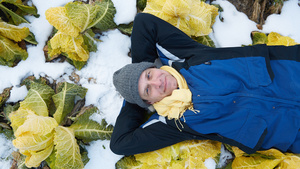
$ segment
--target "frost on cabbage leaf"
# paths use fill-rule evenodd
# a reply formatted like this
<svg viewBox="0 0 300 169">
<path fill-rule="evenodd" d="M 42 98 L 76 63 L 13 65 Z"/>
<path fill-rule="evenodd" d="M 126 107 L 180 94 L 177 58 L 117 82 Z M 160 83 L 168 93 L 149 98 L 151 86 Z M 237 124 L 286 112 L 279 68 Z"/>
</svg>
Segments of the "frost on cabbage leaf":
<svg viewBox="0 0 300 169">
<path fill-rule="evenodd" d="M 110 0 L 103 0 L 101 1 L 96 1 L 91 4 L 87 4 L 80 2 L 73 2 L 67 3 L 64 7 L 60 7 L 50 8 L 46 11 L 46 18 L 50 24 L 54 26 L 58 31 L 54 36 L 48 43 L 48 56 L 52 59 L 56 57 L 61 54 L 66 55 L 72 61 L 74 66 L 78 69 L 81 69 L 85 64 L 89 57 L 89 52 L 97 50 L 94 43 L 93 34 L 91 30 L 92 27 L 97 29 L 101 31 L 105 31 L 112 28 L 116 27 L 113 18 L 116 11 L 113 4 Z"/>
<path fill-rule="evenodd" d="M 82 108 L 78 115 L 72 120 L 76 121 L 69 127 L 64 127 L 65 122 L 63 121 L 70 115 L 73 110 L 76 96 L 84 98 L 87 91 L 87 89 L 77 85 L 68 83 L 66 82 L 57 84 L 55 92 L 50 86 L 36 82 L 30 81 L 29 90 L 24 100 L 20 102 L 20 106 L 18 108 L 11 111 L 8 116 L 14 131 L 15 138 L 13 141 L 13 145 L 18 148 L 20 153 L 26 156 L 25 163 L 26 167 L 38 167 L 42 161 L 46 161 L 51 168 L 70 168 L 79 169 L 84 167 L 78 143 L 80 139 L 86 142 L 99 139 L 109 139 L 113 129 L 111 125 L 107 127 L 107 123 L 104 121 L 100 124 L 94 121 L 89 117 L 98 112 L 98 108 L 91 106 L 86 108 Z M 48 109 L 57 109 L 51 118 L 51 115 Z"/>
</svg>

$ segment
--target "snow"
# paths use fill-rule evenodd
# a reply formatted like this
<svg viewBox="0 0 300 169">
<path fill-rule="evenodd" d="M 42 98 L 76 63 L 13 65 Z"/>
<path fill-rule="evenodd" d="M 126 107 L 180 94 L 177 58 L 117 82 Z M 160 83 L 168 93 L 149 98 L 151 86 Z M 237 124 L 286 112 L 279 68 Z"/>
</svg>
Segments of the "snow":
<svg viewBox="0 0 300 169">
<path fill-rule="evenodd" d="M 111 153 L 109 146 L 109 141 L 105 140 L 105 141 L 100 140 L 98 141 L 94 141 L 89 144 L 91 145 L 87 147 L 88 152 L 88 156 L 90 159 L 90 161 L 86 164 L 85 169 L 93 169 L 99 167 L 99 165 L 103 166 L 105 168 L 109 168 L 113 169 L 115 168 L 115 164 L 122 156 Z"/>
<path fill-rule="evenodd" d="M 233 155 L 226 149 L 225 148 L 225 147 L 222 143 L 221 148 L 221 152 L 218 165 L 215 167 L 220 168 L 224 168 L 226 166 L 227 162 L 226 160 L 234 158 L 233 157 Z"/>
<path fill-rule="evenodd" d="M 205 160 L 204 163 L 207 168 L 216 168 L 216 162 L 211 158 L 209 158 Z"/>
<path fill-rule="evenodd" d="M 300 26 L 300 19 L 298 18 L 300 15 L 299 5 L 297 5 L 297 0 L 292 0 L 285 2 L 280 15 L 276 14 L 272 15 L 268 17 L 264 26 L 263 27 L 263 32 L 267 33 L 272 31 L 277 32 L 284 36 L 288 36 L 292 38 L 298 43 L 300 42 L 300 34 L 299 30 Z M 300 3 L 298 0 L 298 4 Z"/>
<path fill-rule="evenodd" d="M 0 169 L 7 169 L 11 167 L 11 162 L 12 162 L 9 156 L 10 156 L 10 155 L 13 151 L 17 151 L 16 150 L 13 146 L 11 141 L 6 138 L 4 134 L 0 134 Z"/>
<path fill-rule="evenodd" d="M 125 0 L 127 1 L 121 0 L 112 0 L 112 1 L 114 4 L 115 9 L 116 7 L 117 13 L 115 14 L 114 21 L 117 24 L 127 24 L 131 22 L 134 18 L 137 12 L 136 4 L 136 0 Z"/>
<path fill-rule="evenodd" d="M 20 87 L 17 86 L 13 87 L 11 91 L 10 92 L 10 96 L 8 100 L 7 99 L 7 103 L 12 102 L 12 103 L 20 101 L 24 99 L 27 94 L 28 90 L 27 92 L 27 89 L 25 85 L 24 86 L 20 86 Z"/>
<path fill-rule="evenodd" d="M 232 47 L 244 45 L 252 44 L 252 39 L 251 41 L 250 33 L 255 30 L 257 30 L 256 25 L 256 23 L 248 19 L 246 15 L 244 13 L 237 11 L 235 7 L 230 3 L 227 1 L 223 1 L 219 0 L 214 3 L 219 5 L 223 8 L 223 12 L 219 16 L 224 19 L 224 22 L 221 22 L 218 15 L 215 23 L 213 26 L 214 33 L 213 34 L 215 38 L 215 39 L 218 43 L 215 45 L 218 47 Z"/>
<path fill-rule="evenodd" d="M 20 86 L 20 82 L 25 78 L 32 75 L 38 78 L 41 76 L 46 77 L 50 80 L 65 81 L 71 82 L 69 77 L 73 72 L 80 76 L 79 84 L 89 89 L 86 96 L 86 106 L 92 104 L 98 107 L 101 113 L 93 115 L 93 120 L 100 122 L 103 117 L 110 124 L 114 125 L 123 101 L 120 95 L 116 92 L 112 82 L 113 72 L 132 61 L 128 55 L 130 48 L 130 37 L 123 35 L 117 30 L 112 30 L 104 33 L 101 37 L 102 42 L 97 42 L 98 52 L 92 52 L 86 66 L 79 71 L 66 62 L 62 63 L 46 63 L 44 55 L 43 48 L 52 30 L 52 27 L 45 18 L 45 11 L 51 7 L 61 6 L 73 0 L 51 0 L 46 1 L 32 0 L 32 3 L 38 8 L 39 18 L 31 16 L 26 17 L 31 23 L 21 25 L 29 27 L 30 31 L 34 33 L 39 45 L 28 45 L 27 50 L 29 55 L 27 60 L 21 62 L 13 68 L 0 65 L 0 91 L 8 87 L 12 87 L 11 96 L 8 102 L 15 102 L 24 99 L 27 93 L 27 89 Z M 216 18 L 216 22 L 213 27 L 214 32 L 209 35 L 214 39 L 217 47 L 230 47 L 235 46 L 248 45 L 252 43 L 250 33 L 255 30 L 258 30 L 255 23 L 249 20 L 245 14 L 238 12 L 234 6 L 227 1 L 223 0 L 218 0 L 213 3 L 221 5 L 224 11 Z M 276 14 L 270 15 L 263 26 L 262 32 L 267 33 L 273 31 L 292 38 L 298 43 L 300 43 L 300 8 L 297 0 L 290 0 L 285 2 L 280 15 Z M 115 169 L 115 164 L 122 156 L 116 155 L 109 150 L 109 141 L 98 140 L 91 142 L 87 149 L 90 160 L 84 168 L 89 169 L 96 168 L 100 165 L 108 169 Z M 136 0 L 112 0 L 117 11 L 114 20 L 117 24 L 126 24 L 133 21 L 136 12 Z M 0 168 L 8 169 L 12 161 L 5 158 L 14 150 L 15 150 L 10 141 L 5 138 L 3 134 L 0 134 Z M 204 162 L 208 169 L 216 168 L 216 164 L 212 159 L 208 159 Z M 222 23 L 219 18 L 224 18 Z M 224 156 L 229 156 L 225 152 Z"/>
</svg>

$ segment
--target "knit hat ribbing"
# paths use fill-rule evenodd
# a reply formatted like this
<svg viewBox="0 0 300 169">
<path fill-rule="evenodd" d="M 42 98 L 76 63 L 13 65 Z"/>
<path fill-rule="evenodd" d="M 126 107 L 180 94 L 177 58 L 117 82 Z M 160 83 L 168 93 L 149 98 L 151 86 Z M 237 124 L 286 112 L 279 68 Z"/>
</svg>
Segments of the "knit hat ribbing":
<svg viewBox="0 0 300 169">
<path fill-rule="evenodd" d="M 113 83 L 117 90 L 124 98 L 124 99 L 130 103 L 136 104 L 140 106 L 141 107 L 146 108 L 150 106 L 151 105 L 143 101 L 139 94 L 138 89 L 138 84 L 139 78 L 142 72 L 147 69 L 156 66 L 152 63 L 148 62 L 141 62 L 139 63 L 135 63 L 129 64 L 118 70 L 114 73 L 113 78 Z"/>
</svg>

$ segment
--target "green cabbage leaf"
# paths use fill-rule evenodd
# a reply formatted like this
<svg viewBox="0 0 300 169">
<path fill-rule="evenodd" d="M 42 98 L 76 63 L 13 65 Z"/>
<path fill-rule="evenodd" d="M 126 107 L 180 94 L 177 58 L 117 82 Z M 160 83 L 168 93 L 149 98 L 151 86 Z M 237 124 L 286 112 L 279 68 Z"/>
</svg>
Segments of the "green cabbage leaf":
<svg viewBox="0 0 300 169">
<path fill-rule="evenodd" d="M 84 165 L 81 159 L 81 157 L 79 147 L 75 138 L 73 129 L 61 126 L 59 126 L 55 128 L 55 136 L 54 141 L 56 153 L 55 166 L 55 168 L 64 169 L 62 168 L 69 169 L 76 169 L 83 168 Z"/>
<path fill-rule="evenodd" d="M 48 116 L 48 108 L 52 101 L 52 95 L 54 95 L 54 90 L 50 87 L 47 85 L 40 84 L 38 83 L 32 82 L 30 86 L 30 90 L 29 90 L 27 95 L 24 100 L 20 103 L 20 107 L 24 108 L 22 109 L 27 109 L 31 110 L 37 114 L 37 115 L 44 116 Z"/>
<path fill-rule="evenodd" d="M 98 111 L 97 107 L 90 107 L 92 108 L 88 108 L 83 112 L 76 116 L 74 123 L 69 127 L 73 129 L 74 129 L 76 138 L 81 139 L 85 142 L 89 142 L 95 140 L 101 139 L 102 140 L 107 139 L 109 140 L 111 136 L 113 130 L 113 126 L 111 125 L 107 125 L 106 121 L 103 119 L 100 125 L 98 122 L 92 120 L 91 117 L 93 114 L 98 112 Z"/>
<path fill-rule="evenodd" d="M 58 93 L 52 96 L 54 102 L 57 109 L 53 116 L 59 125 L 63 121 L 67 114 L 71 112 L 74 106 L 75 98 L 77 96 L 84 98 L 87 91 L 87 89 L 83 87 L 65 82 L 60 85 L 58 89 Z"/>
<path fill-rule="evenodd" d="M 255 31 L 253 31 L 252 33 L 251 31 L 252 45 L 263 44 L 267 44 L 268 42 L 268 38 L 266 34 L 261 32 Z"/>
<path fill-rule="evenodd" d="M 3 104 L 4 105 L 6 101 L 7 101 L 10 96 L 10 92 L 12 88 L 13 87 L 8 87 L 10 88 L 5 88 L 2 92 L 1 94 L 0 92 L 0 106 L 1 108 Z"/>
<path fill-rule="evenodd" d="M 208 35 L 203 35 L 205 36 L 197 36 L 199 37 L 192 36 L 192 40 L 193 39 L 199 43 L 200 43 L 207 46 L 214 47 L 215 47 L 215 45 L 213 41 Z"/>
<path fill-rule="evenodd" d="M 96 1 L 96 5 L 99 5 L 100 7 L 100 11 L 95 19 L 91 24 L 91 25 L 95 25 L 94 27 L 101 30 L 101 31 L 105 31 L 109 29 L 115 28 L 116 26 L 116 24 L 114 22 L 114 16 L 116 12 L 114 5 L 111 0 L 105 0 L 99 1 L 100 0 Z"/>
<path fill-rule="evenodd" d="M 12 11 L 11 9 L 5 7 L 3 4 L 0 4 L 0 8 L 7 16 L 10 16 L 9 21 L 10 19 L 10 23 L 15 23 L 13 24 L 18 25 L 21 23 L 28 23 L 28 21 L 22 17 L 25 15 L 26 15 L 30 14 L 36 16 L 34 17 L 38 17 L 37 10 L 35 6 L 34 5 L 30 6 L 23 4 L 22 0 L 0 0 L 0 3 L 4 3 L 9 4 L 9 5 L 14 7 Z M 16 8 L 18 9 L 15 9 Z"/>
<path fill-rule="evenodd" d="M 4 2 L 12 4 L 16 6 L 22 11 L 24 12 L 22 14 L 24 15 L 31 14 L 35 16 L 36 17 L 40 16 L 37 14 L 37 10 L 35 6 L 34 5 L 32 6 L 28 6 L 23 4 L 22 0 L 1 0 L 1 2 Z M 22 13 L 20 12 L 18 11 L 18 13 Z"/>
<path fill-rule="evenodd" d="M 95 36 L 94 32 L 90 29 L 89 29 L 87 30 L 86 30 L 84 34 L 82 34 L 84 41 L 84 45 L 88 48 L 86 49 L 90 52 L 96 52 L 97 50 L 97 45 L 93 42 L 95 42 L 95 39 L 93 37 Z M 99 39 L 98 41 L 100 41 Z"/>
<path fill-rule="evenodd" d="M 0 4 L 0 8 L 6 15 L 10 16 L 10 22 L 16 25 L 18 25 L 22 23 L 29 23 L 25 18 L 17 14 L 3 5 L 4 4 Z"/>
<path fill-rule="evenodd" d="M 98 5 L 93 5 L 87 4 L 80 2 L 76 2 L 72 3 L 69 3 L 65 5 L 66 11 L 67 16 L 74 25 L 82 32 L 90 28 L 95 25 L 91 25 L 92 23 L 95 19 L 100 11 L 100 6 Z"/>
<path fill-rule="evenodd" d="M 1 35 L 0 36 L 0 65 L 6 65 L 11 67 L 14 66 L 14 62 L 16 61 L 23 60 L 27 59 L 28 55 L 28 53 L 23 49 L 18 46 L 18 44 L 17 44 L 5 37 Z"/>
</svg>

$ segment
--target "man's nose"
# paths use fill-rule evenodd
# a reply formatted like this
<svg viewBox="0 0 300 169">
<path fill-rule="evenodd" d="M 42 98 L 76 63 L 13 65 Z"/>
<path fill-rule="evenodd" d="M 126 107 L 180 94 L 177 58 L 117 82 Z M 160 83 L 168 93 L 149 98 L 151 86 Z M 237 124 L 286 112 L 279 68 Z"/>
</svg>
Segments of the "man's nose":
<svg viewBox="0 0 300 169">
<path fill-rule="evenodd" d="M 154 80 L 149 81 L 149 84 L 155 88 L 159 88 L 161 83 L 159 79 L 154 79 L 156 80 L 152 79 Z"/>
</svg>

